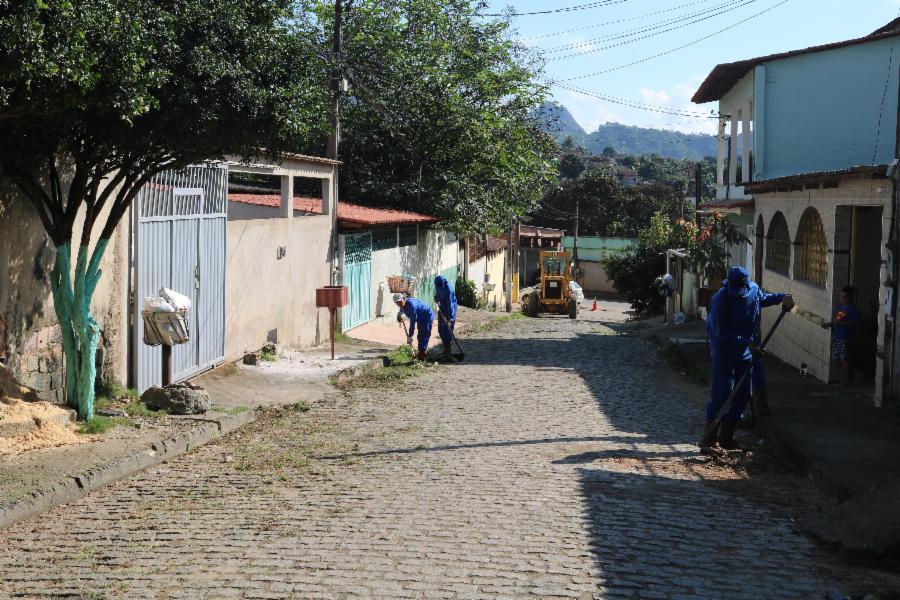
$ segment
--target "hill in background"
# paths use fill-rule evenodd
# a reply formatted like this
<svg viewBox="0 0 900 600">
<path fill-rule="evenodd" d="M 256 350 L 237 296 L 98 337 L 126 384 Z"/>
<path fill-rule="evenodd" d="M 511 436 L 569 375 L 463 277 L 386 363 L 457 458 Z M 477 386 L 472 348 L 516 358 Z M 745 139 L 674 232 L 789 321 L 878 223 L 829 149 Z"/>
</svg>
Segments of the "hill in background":
<svg viewBox="0 0 900 600">
<path fill-rule="evenodd" d="M 587 133 L 577 122 L 565 106 L 554 102 L 547 102 L 534 113 L 541 121 L 545 130 L 552 135 L 560 143 L 570 136 L 577 145 L 591 154 L 601 154 L 606 147 L 612 147 L 621 155 L 630 155 L 655 154 L 666 158 L 697 160 L 716 155 L 716 136 L 706 134 L 689 134 L 672 130 L 637 127 L 614 123 L 603 124 L 594 133 Z"/>
</svg>

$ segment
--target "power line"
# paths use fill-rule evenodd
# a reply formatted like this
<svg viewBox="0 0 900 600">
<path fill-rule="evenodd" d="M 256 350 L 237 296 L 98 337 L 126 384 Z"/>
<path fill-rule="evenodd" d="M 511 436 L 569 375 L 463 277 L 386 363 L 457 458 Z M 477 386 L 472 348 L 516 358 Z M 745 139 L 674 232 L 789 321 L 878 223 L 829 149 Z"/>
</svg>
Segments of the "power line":
<svg viewBox="0 0 900 600">
<path fill-rule="evenodd" d="M 684 4 L 671 8 L 657 11 L 637 16 L 609 21 L 604 22 L 593 25 L 584 26 L 556 32 L 533 36 L 529 36 L 522 38 L 518 38 L 522 41 L 527 41 L 559 36 L 576 32 L 599 28 L 604 26 L 637 20 L 682 9 L 687 7 L 711 2 L 713 0 L 697 0 L 697 1 Z"/>
<path fill-rule="evenodd" d="M 592 2 L 585 4 L 541 11 L 521 12 L 515 12 L 506 14 L 502 13 L 485 13 L 484 16 L 493 17 L 503 17 L 507 16 L 514 17 L 536 15 L 552 14 L 584 10 L 628 2 L 629 0 L 602 0 L 600 1 Z"/>
<path fill-rule="evenodd" d="M 707 14 L 726 7 L 743 4 L 747 4 L 756 0 L 732 0 L 716 6 L 683 16 L 667 19 L 641 27 L 635 28 L 610 35 L 579 41 L 539 50 L 543 53 L 552 53 L 592 46 L 594 43 L 624 38 L 633 37 L 637 35 L 658 29 L 667 25 L 682 22 L 703 15 Z"/>
<path fill-rule="evenodd" d="M 583 75 L 566 78 L 560 81 L 571 81 L 582 79 L 623 69 L 655 59 L 678 51 L 697 44 L 735 28 L 749 21 L 759 17 L 789 2 L 791 0 L 783 0 L 766 9 L 739 21 L 729 26 L 685 44 L 657 54 L 646 57 L 642 59 L 607 69 Z"/>
<path fill-rule="evenodd" d="M 716 116 L 712 117 L 703 113 L 684 110 L 674 109 L 656 105 L 652 105 L 633 100 L 626 99 L 588 90 L 559 81 L 549 80 L 543 80 L 549 85 L 567 90 L 607 102 L 616 104 L 645 111 L 684 117 L 695 118 L 719 118 Z"/>
<path fill-rule="evenodd" d="M 746 0 L 740 4 L 702 17 L 689 22 L 685 23 L 659 31 L 613 44 L 561 56 L 551 57 L 546 60 L 550 61 L 562 60 L 594 53 L 629 44 L 661 35 L 668 32 L 684 28 L 689 26 L 741 8 L 758 0 Z"/>
</svg>

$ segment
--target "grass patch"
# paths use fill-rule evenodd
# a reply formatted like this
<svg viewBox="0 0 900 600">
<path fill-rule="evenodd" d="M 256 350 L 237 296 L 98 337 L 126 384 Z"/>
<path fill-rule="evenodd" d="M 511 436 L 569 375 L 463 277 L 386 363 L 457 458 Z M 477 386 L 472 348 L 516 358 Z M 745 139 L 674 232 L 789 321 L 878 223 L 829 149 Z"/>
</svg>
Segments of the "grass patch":
<svg viewBox="0 0 900 600">
<path fill-rule="evenodd" d="M 85 434 L 100 434 L 119 426 L 127 426 L 132 427 L 136 424 L 130 419 L 122 417 L 112 417 L 94 416 L 93 418 L 83 423 L 77 430 L 78 433 Z"/>
<path fill-rule="evenodd" d="M 335 343 L 349 343 L 353 340 L 344 333 L 336 331 L 334 337 Z"/>
<path fill-rule="evenodd" d="M 680 372 L 685 374 L 691 381 L 702 386 L 706 386 L 710 384 L 712 376 L 711 369 L 711 365 L 706 362 L 699 364 L 686 355 L 679 345 L 669 341 L 663 341 L 655 337 L 651 338 L 657 345 L 659 357 L 666 360 L 671 366 Z"/>
<path fill-rule="evenodd" d="M 304 413 L 309 411 L 312 407 L 307 401 L 302 400 L 289 406 L 289 409 L 295 412 Z"/>
<path fill-rule="evenodd" d="M 276 362 L 278 359 L 277 352 L 264 350 L 260 352 L 260 360 L 268 362 Z"/>
<path fill-rule="evenodd" d="M 98 383 L 94 403 L 95 410 L 101 410 L 114 407 L 115 404 L 123 401 L 128 402 L 137 402 L 139 399 L 139 395 L 136 389 L 125 388 L 114 382 L 108 382 L 102 381 Z"/>
<path fill-rule="evenodd" d="M 150 407 L 144 403 L 139 401 L 135 401 L 128 404 L 124 409 L 127 414 L 132 417 L 148 417 L 163 416 L 170 413 L 166 410 L 157 410 Z"/>
<path fill-rule="evenodd" d="M 367 370 L 357 376 L 345 381 L 338 380 L 333 384 L 340 389 L 345 390 L 368 387 L 390 387 L 410 377 L 417 375 L 430 366 L 429 364 L 417 361 L 407 346 L 401 346 L 386 356 L 386 366 L 378 369 Z"/>
<path fill-rule="evenodd" d="M 240 406 L 228 407 L 230 408 L 214 406 L 209 410 L 216 412 L 232 415 L 239 414 L 245 412 L 249 410 L 249 408 L 245 406 L 239 405 Z"/>
</svg>

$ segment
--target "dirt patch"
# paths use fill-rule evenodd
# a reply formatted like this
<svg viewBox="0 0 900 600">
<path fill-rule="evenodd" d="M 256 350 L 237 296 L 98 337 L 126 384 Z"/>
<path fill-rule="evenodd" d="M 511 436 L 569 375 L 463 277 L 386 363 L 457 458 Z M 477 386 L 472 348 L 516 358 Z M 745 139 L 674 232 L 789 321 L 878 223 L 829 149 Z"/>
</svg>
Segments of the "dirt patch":
<svg viewBox="0 0 900 600">
<path fill-rule="evenodd" d="M 92 441 L 93 437 L 77 434 L 70 412 L 48 402 L 29 402 L 15 401 L 10 404 L 0 403 L 0 420 L 5 430 L 14 433 L 12 435 L 0 437 L 0 456 L 12 455 L 40 449 L 82 444 Z"/>
</svg>

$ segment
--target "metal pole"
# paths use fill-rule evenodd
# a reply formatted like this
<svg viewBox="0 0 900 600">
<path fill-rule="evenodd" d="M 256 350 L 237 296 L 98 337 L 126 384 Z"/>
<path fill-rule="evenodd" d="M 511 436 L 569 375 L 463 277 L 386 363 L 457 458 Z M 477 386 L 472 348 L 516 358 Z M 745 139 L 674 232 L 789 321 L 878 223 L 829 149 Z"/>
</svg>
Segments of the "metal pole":
<svg viewBox="0 0 900 600">
<path fill-rule="evenodd" d="M 336 323 L 336 307 L 330 307 L 329 310 L 330 314 L 331 346 L 331 359 L 334 360 L 335 358 L 335 345 Z"/>
<path fill-rule="evenodd" d="M 172 346 L 164 344 L 162 346 L 162 382 L 163 388 L 172 384 Z"/>
</svg>

